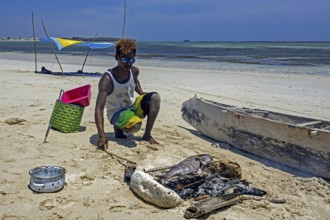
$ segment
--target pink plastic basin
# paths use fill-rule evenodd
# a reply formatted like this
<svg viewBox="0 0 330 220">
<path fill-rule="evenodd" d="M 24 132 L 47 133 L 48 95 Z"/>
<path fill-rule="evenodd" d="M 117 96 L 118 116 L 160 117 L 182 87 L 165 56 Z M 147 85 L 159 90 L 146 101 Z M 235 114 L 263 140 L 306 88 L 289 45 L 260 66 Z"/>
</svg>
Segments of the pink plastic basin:
<svg viewBox="0 0 330 220">
<path fill-rule="evenodd" d="M 60 98 L 60 101 L 64 103 L 75 104 L 84 107 L 88 106 L 90 104 L 91 94 L 91 86 L 92 85 L 88 84 L 69 90 L 65 91 Z"/>
</svg>

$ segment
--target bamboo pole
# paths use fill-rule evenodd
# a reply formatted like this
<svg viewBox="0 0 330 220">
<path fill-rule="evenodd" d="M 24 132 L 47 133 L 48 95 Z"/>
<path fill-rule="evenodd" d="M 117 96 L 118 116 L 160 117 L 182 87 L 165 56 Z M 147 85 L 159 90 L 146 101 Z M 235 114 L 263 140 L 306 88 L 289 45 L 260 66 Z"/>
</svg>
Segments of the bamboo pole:
<svg viewBox="0 0 330 220">
<path fill-rule="evenodd" d="M 91 49 L 92 48 L 89 48 L 86 54 L 85 59 L 83 63 L 82 68 L 79 72 L 83 73 L 83 70 L 88 56 Z M 96 38 L 98 34 L 98 30 L 97 32 L 92 42 L 95 42 Z"/>
<path fill-rule="evenodd" d="M 36 41 L 35 33 L 34 20 L 34 15 L 32 11 L 32 24 L 33 32 L 34 42 L 35 56 L 35 73 L 37 73 L 37 56 Z"/>
<path fill-rule="evenodd" d="M 61 65 L 56 53 L 54 49 L 49 36 L 46 30 L 43 20 L 42 19 L 42 23 L 44 31 L 47 37 L 52 50 L 59 65 L 63 75 L 64 77 L 64 72 Z"/>
<path fill-rule="evenodd" d="M 123 22 L 122 35 L 122 39 L 124 36 L 125 27 L 126 21 L 126 0 L 124 0 L 124 18 Z"/>
</svg>

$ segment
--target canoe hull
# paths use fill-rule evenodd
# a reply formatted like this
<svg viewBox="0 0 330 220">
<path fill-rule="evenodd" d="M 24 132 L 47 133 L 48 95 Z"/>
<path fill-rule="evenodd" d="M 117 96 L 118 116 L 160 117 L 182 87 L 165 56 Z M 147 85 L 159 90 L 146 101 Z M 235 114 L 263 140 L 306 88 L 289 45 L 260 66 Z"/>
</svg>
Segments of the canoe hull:
<svg viewBox="0 0 330 220">
<path fill-rule="evenodd" d="M 182 104 L 182 118 L 198 130 L 205 135 L 221 142 L 225 142 L 235 147 L 253 154 L 287 166 L 325 178 L 330 179 L 330 131 L 322 127 L 330 127 L 330 122 L 325 122 L 313 119 L 300 117 L 261 110 L 244 109 L 197 98 L 192 98 Z M 313 123 L 316 124 L 313 128 Z"/>
</svg>

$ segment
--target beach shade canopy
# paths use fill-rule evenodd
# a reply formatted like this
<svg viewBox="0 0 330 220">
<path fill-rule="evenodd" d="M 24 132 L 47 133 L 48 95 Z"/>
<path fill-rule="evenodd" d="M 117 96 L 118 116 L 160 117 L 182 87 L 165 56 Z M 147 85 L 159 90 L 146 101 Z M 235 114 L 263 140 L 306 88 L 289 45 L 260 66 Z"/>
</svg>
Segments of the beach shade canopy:
<svg viewBox="0 0 330 220">
<path fill-rule="evenodd" d="M 105 42 L 92 42 L 77 40 L 64 39 L 64 38 L 51 37 L 49 38 L 51 42 L 55 43 L 56 47 L 57 45 L 58 50 L 71 46 L 83 46 L 88 47 L 91 49 L 103 49 L 111 47 L 115 45 L 115 43 Z M 39 38 L 40 42 L 49 42 L 48 38 Z"/>
</svg>

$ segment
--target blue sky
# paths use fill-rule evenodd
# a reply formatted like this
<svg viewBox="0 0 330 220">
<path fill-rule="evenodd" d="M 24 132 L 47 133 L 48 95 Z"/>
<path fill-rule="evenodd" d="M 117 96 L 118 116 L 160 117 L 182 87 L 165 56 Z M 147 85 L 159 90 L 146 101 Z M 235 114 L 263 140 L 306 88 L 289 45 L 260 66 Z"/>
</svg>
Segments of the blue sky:
<svg viewBox="0 0 330 220">
<path fill-rule="evenodd" d="M 125 36 L 139 40 L 167 41 L 180 40 L 229 41 L 330 41 L 330 0 L 127 0 L 127 11 Z M 51 1 L 43 0 L 5 0 L 1 2 L 0 15 L 0 37 L 13 36 L 22 36 L 33 37 L 31 16 L 34 11 L 36 37 L 45 37 L 40 20 L 43 19 L 50 36 L 63 37 L 71 37 L 76 36 L 93 37 L 98 30 L 100 36 L 121 37 L 124 12 L 124 0 L 55 0 Z"/>
</svg>

